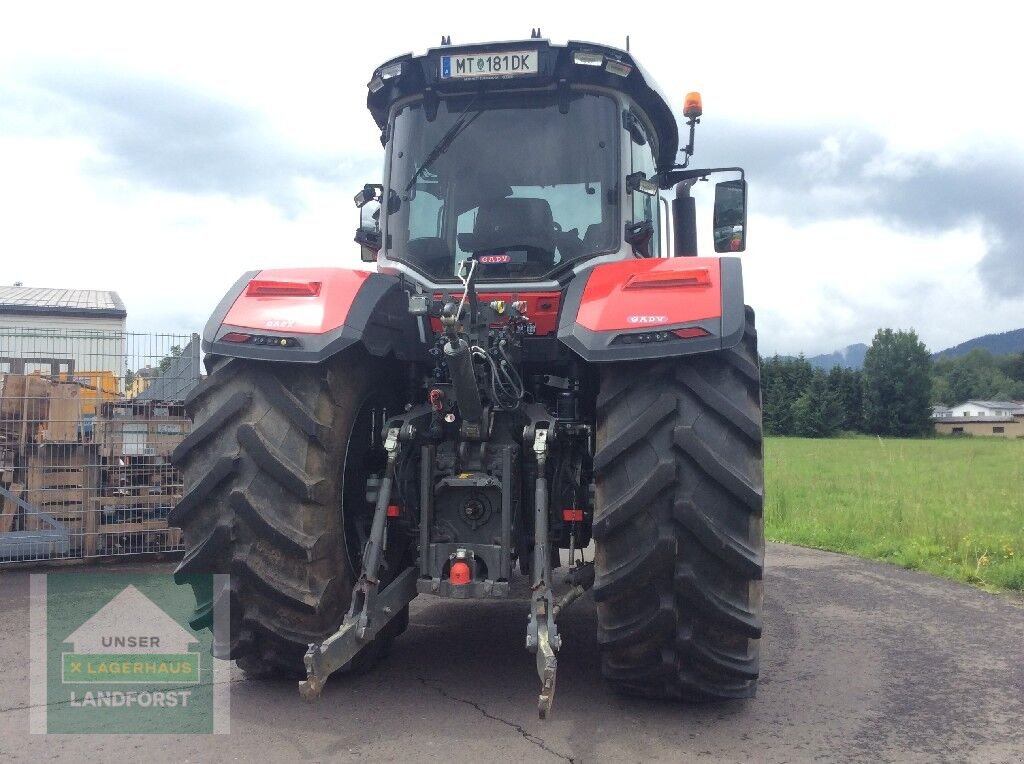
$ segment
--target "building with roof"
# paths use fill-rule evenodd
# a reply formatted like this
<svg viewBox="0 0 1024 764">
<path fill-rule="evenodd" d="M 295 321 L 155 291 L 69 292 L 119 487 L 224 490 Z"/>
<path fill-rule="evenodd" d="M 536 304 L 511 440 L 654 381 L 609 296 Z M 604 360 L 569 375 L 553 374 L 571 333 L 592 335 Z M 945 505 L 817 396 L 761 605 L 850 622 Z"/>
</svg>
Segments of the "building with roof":
<svg viewBox="0 0 1024 764">
<path fill-rule="evenodd" d="M 116 292 L 99 290 L 36 288 L 14 285 L 0 287 L 0 373 L 58 375 L 109 374 L 116 378 L 124 375 L 126 312 L 124 304 Z"/>
<path fill-rule="evenodd" d="M 948 416 L 955 417 L 1001 417 L 1017 415 L 1024 415 L 1024 404 L 1012 401 L 969 400 L 961 404 L 950 408 Z"/>
<path fill-rule="evenodd" d="M 947 409 L 934 408 L 932 418 L 936 432 L 940 434 L 1015 437 L 1024 438 L 1024 402 L 1016 401 L 1000 401 L 970 400 Z"/>
<path fill-rule="evenodd" d="M 124 304 L 115 291 L 43 288 L 33 288 L 16 285 L 12 286 L 0 286 L 0 327 L 16 326 L 22 328 L 73 329 L 125 331 L 126 313 Z"/>
</svg>

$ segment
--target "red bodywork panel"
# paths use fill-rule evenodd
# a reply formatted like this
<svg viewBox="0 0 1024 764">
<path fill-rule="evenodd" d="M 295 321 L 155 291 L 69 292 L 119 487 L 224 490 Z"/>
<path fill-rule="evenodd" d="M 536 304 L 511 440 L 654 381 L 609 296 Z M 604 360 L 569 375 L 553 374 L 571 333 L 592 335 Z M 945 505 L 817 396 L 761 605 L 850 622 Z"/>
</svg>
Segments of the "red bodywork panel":
<svg viewBox="0 0 1024 764">
<path fill-rule="evenodd" d="M 343 325 L 356 295 L 372 272 L 338 268 L 263 269 L 250 283 L 261 282 L 256 289 L 248 288 L 242 291 L 226 314 L 223 323 L 227 326 L 249 329 L 282 331 L 298 334 L 324 334 Z M 249 292 L 279 292 L 260 296 Z"/>
<path fill-rule="evenodd" d="M 511 293 L 484 292 L 479 294 L 480 303 L 488 303 L 493 301 L 502 300 L 508 304 L 514 301 L 526 301 L 526 308 L 525 313 L 529 321 L 535 328 L 534 336 L 544 336 L 553 334 L 557 331 L 559 306 L 562 298 L 561 292 Z M 442 332 L 442 326 L 439 318 L 431 317 L 431 328 L 436 332 Z M 461 294 L 454 294 L 454 299 L 461 299 Z M 435 294 L 435 299 L 442 299 L 443 295 Z"/>
<path fill-rule="evenodd" d="M 645 326 L 674 325 L 717 318 L 722 315 L 720 261 L 716 258 L 687 258 L 633 260 L 597 265 L 591 272 L 582 296 L 576 319 L 579 325 L 593 331 L 635 330 Z"/>
</svg>

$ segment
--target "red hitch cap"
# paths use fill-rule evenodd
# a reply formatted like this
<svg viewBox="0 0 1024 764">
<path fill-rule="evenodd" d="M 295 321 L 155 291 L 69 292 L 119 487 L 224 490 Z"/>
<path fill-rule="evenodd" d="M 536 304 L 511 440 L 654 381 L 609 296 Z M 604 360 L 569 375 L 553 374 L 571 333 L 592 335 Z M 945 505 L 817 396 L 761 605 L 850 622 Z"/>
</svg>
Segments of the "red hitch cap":
<svg viewBox="0 0 1024 764">
<path fill-rule="evenodd" d="M 454 562 L 451 566 L 450 571 L 449 580 L 452 585 L 465 585 L 471 583 L 471 571 L 469 565 L 465 562 L 460 560 Z"/>
</svg>

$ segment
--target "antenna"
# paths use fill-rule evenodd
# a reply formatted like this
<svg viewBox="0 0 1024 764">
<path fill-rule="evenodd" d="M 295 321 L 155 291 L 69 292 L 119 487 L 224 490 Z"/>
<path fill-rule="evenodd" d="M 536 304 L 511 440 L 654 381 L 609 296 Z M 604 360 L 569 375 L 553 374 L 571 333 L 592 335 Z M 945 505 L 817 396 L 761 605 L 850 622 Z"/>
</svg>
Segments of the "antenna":
<svg viewBox="0 0 1024 764">
<path fill-rule="evenodd" d="M 630 50 L 630 36 L 626 34 L 626 51 L 629 52 Z"/>
</svg>

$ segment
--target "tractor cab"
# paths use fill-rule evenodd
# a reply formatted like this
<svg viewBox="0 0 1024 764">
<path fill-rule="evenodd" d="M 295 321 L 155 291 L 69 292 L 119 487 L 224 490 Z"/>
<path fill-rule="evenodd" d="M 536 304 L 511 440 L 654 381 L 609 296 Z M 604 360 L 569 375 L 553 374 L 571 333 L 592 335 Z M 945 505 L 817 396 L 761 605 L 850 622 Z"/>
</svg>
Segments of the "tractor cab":
<svg viewBox="0 0 1024 764">
<path fill-rule="evenodd" d="M 664 98 L 626 51 L 575 41 L 561 47 L 533 38 L 527 41 L 458 47 L 446 45 L 419 56 L 406 55 L 378 67 L 369 84 L 368 106 L 380 129 L 386 155 L 384 183 L 361 191 L 356 203 L 369 202 L 359 234 L 365 259 L 376 260 L 382 272 L 404 272 L 422 282 L 440 285 L 457 281 L 463 261 L 472 257 L 480 268 L 478 282 L 555 282 L 585 262 L 666 255 L 668 237 L 659 197 L 658 173 L 667 173 L 675 165 L 679 141 L 675 120 Z"/>
</svg>

